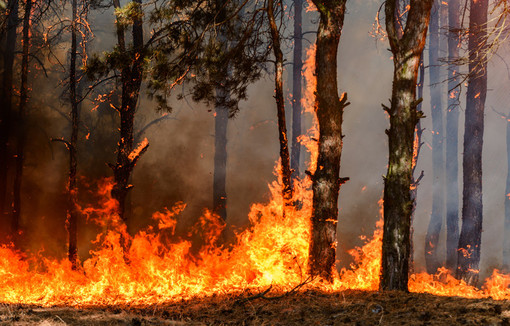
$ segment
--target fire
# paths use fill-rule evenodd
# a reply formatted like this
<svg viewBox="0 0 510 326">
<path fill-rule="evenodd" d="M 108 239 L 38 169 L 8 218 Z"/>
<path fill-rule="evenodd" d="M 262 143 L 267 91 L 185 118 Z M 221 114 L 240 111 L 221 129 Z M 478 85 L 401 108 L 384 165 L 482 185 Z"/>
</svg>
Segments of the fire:
<svg viewBox="0 0 510 326">
<path fill-rule="evenodd" d="M 190 240 L 174 238 L 177 218 L 186 208 L 185 202 L 152 214 L 153 225 L 133 235 L 128 234 L 124 225 L 116 212 L 116 201 L 111 197 L 112 179 L 106 179 L 100 183 L 98 193 L 102 199 L 96 207 L 81 207 L 82 214 L 102 227 L 102 231 L 93 242 L 95 247 L 77 270 L 73 270 L 69 260 L 46 259 L 41 255 L 29 256 L 7 246 L 0 247 L 0 302 L 20 304 L 87 306 L 124 304 L 135 305 L 146 305 L 217 294 L 238 294 L 244 291 L 272 288 L 279 291 L 288 291 L 308 280 L 307 270 L 312 196 L 310 177 L 295 181 L 293 198 L 301 203 L 301 207 L 288 207 L 284 218 L 281 175 L 269 185 L 269 202 L 253 204 L 248 217 L 251 225 L 247 230 L 237 232 L 235 243 L 230 246 L 221 245 L 221 237 L 225 222 L 206 209 L 190 232 L 203 240 L 203 245 L 196 249 Z M 377 223 L 373 236 L 364 246 L 350 251 L 355 261 L 351 266 L 340 271 L 331 285 L 312 280 L 302 288 L 316 288 L 326 292 L 353 289 L 377 291 L 379 287 L 383 226 L 381 201 L 381 218 Z M 480 289 L 469 286 L 453 277 L 446 269 L 440 269 L 437 275 L 420 273 L 410 276 L 410 291 L 473 298 L 491 297 L 498 300 L 510 299 L 510 276 L 496 270 Z M 306 92 L 310 93 L 316 88 L 313 73 L 315 47 L 308 49 L 308 59 L 305 65 Z M 306 136 L 300 139 L 312 153 L 317 153 L 317 128 L 315 123 Z M 305 94 L 305 112 L 314 113 L 313 95 Z M 315 170 L 316 154 L 310 154 L 309 170 Z M 280 171 L 278 164 L 274 171 Z"/>
</svg>

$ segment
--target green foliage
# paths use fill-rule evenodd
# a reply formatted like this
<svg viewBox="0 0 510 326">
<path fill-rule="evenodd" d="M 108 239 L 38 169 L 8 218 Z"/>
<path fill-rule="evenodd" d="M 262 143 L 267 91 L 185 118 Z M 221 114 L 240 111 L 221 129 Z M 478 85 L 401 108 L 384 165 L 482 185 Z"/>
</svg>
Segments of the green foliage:
<svg viewBox="0 0 510 326">
<path fill-rule="evenodd" d="M 135 20 L 142 20 L 144 15 L 142 8 L 140 4 L 135 2 L 129 2 L 127 5 L 121 8 L 115 8 L 115 15 L 117 20 L 116 24 L 117 24 L 123 27 L 126 27 L 133 24 Z"/>
</svg>

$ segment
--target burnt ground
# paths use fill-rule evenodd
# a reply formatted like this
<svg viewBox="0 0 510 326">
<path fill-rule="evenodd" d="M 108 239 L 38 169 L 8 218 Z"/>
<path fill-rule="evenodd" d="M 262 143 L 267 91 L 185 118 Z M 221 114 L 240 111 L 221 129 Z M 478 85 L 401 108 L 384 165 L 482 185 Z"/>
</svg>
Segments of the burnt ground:
<svg viewBox="0 0 510 326">
<path fill-rule="evenodd" d="M 72 325 L 296 325 L 480 325 L 510 325 L 510 301 L 497 301 L 490 299 L 468 299 L 456 297 L 441 297 L 425 294 L 386 293 L 351 291 L 325 294 L 317 291 L 309 290 L 269 300 L 270 292 L 263 298 L 253 294 L 242 297 L 218 296 L 144 307 L 121 307 L 115 306 L 87 308 L 53 307 L 49 308 L 15 305 L 0 305 L 0 325 L 32 325 L 49 326 Z"/>
</svg>

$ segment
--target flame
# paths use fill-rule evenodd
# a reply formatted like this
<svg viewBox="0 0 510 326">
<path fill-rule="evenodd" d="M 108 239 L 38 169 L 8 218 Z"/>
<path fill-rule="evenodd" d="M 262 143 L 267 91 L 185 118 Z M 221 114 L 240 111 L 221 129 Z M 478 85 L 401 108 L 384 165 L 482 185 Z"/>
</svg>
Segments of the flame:
<svg viewBox="0 0 510 326">
<path fill-rule="evenodd" d="M 0 246 L 0 303 L 74 306 L 126 304 L 133 305 L 147 305 L 218 294 L 238 294 L 251 289 L 273 288 L 279 291 L 291 290 L 308 279 L 307 272 L 312 195 L 310 178 L 296 180 L 294 186 L 294 199 L 302 203 L 302 207 L 288 207 L 283 218 L 282 176 L 275 172 L 278 178 L 268 185 L 269 202 L 252 204 L 249 214 L 250 227 L 236 233 L 235 243 L 228 247 L 220 244 L 224 221 L 206 209 L 191 230 L 191 235 L 201 238 L 203 245 L 197 249 L 189 239 L 175 239 L 175 229 L 178 223 L 178 217 L 187 207 L 182 201 L 151 216 L 155 224 L 131 236 L 117 214 L 117 202 L 111 197 L 112 179 L 106 179 L 99 183 L 99 203 L 93 207 L 79 207 L 87 219 L 101 226 L 102 231 L 93 242 L 94 248 L 78 270 L 74 270 L 67 259 L 59 260 L 46 258 L 41 254 L 30 255 L 22 253 L 9 246 Z M 379 278 L 382 255 L 383 201 L 380 199 L 381 217 L 370 240 L 366 239 L 365 245 L 350 251 L 355 261 L 350 267 L 342 269 L 331 284 L 313 280 L 301 288 L 317 288 L 325 292 L 352 289 L 376 291 L 379 287 Z M 471 298 L 491 297 L 498 300 L 510 300 L 510 276 L 495 270 L 480 290 L 456 279 L 444 268 L 434 275 L 423 273 L 410 276 L 409 289 L 414 292 L 425 292 L 437 295 L 460 296 Z M 314 116 L 315 103 L 311 102 L 315 88 L 315 78 L 313 74 L 315 47 L 310 47 L 304 73 L 307 83 L 304 110 Z M 309 169 L 315 170 L 317 150 L 317 128 L 316 123 L 301 140 L 311 153 Z M 274 171 L 280 171 L 277 163 Z"/>
</svg>

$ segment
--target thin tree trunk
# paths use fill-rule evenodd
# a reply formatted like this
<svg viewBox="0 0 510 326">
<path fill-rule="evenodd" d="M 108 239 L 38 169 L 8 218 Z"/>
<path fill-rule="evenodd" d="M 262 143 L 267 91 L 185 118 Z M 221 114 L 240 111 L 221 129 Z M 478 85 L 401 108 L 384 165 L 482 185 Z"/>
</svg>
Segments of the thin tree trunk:
<svg viewBox="0 0 510 326">
<path fill-rule="evenodd" d="M 77 200 L 77 184 L 76 180 L 77 170 L 77 143 L 79 127 L 79 111 L 77 93 L 77 80 L 76 71 L 77 49 L 77 0 L 72 0 L 72 7 L 71 45 L 70 73 L 69 77 L 70 89 L 71 115 L 72 129 L 69 150 L 70 159 L 69 164 L 68 197 L 68 202 L 66 226 L 68 233 L 68 258 L 71 263 L 73 269 L 77 268 L 78 261 L 77 248 L 77 221 L 78 217 Z"/>
<path fill-rule="evenodd" d="M 441 8 L 441 0 L 435 0 L 432 11 L 430 20 L 429 43 L 429 62 L 430 84 L 432 127 L 432 143 L 433 179 L 432 202 L 432 210 L 427 233 L 425 239 L 425 257 L 427 272 L 433 275 L 441 265 L 437 250 L 440 233 L 442 226 L 444 206 L 444 190 L 443 186 L 444 180 L 443 129 L 443 114 L 442 101 L 443 93 L 441 88 L 439 55 L 440 47 L 440 34 L 439 27 Z"/>
<path fill-rule="evenodd" d="M 337 52 L 344 19 L 346 0 L 334 1 L 325 1 L 313 0 L 320 14 L 320 19 L 316 44 L 316 74 L 317 78 L 316 95 L 316 111 L 319 127 L 319 137 L 317 167 L 312 177 L 313 202 L 312 213 L 311 238 L 309 253 L 309 271 L 312 276 L 317 276 L 332 282 L 336 256 L 336 247 L 337 241 L 336 234 L 338 218 L 338 198 L 340 186 L 344 180 L 339 178 L 340 165 L 342 146 L 342 130 L 343 110 L 348 104 L 345 92 L 339 99 L 337 80 Z"/>
<path fill-rule="evenodd" d="M 447 229 L 446 242 L 446 266 L 451 272 L 455 271 L 457 264 L 457 253 L 459 237 L 459 200 L 458 177 L 459 162 L 458 155 L 458 135 L 460 106 L 459 103 L 459 92 L 457 88 L 459 85 L 459 68 L 456 62 L 459 57 L 460 35 L 460 0 L 450 0 L 448 4 L 448 22 L 449 27 L 448 36 L 448 60 L 449 64 L 448 75 L 448 107 L 446 111 L 446 218 Z"/>
<path fill-rule="evenodd" d="M 478 281 L 478 275 L 481 247 L 481 240 L 483 213 L 482 188 L 482 158 L 484 123 L 484 109 L 487 90 L 487 63 L 484 55 L 486 47 L 488 6 L 488 0 L 472 0 L 470 10 L 469 37 L 468 45 L 469 57 L 469 66 L 468 87 L 467 91 L 463 165 L 463 198 L 462 225 L 459 242 L 457 278 L 464 280 L 468 284 L 475 285 Z"/>
<path fill-rule="evenodd" d="M 292 108 L 292 133 L 291 156 L 290 166 L 293 171 L 291 175 L 291 181 L 300 176 L 299 175 L 301 146 L 298 140 L 302 133 L 301 124 L 301 117 L 302 77 L 302 69 L 303 65 L 302 58 L 302 0 L 294 0 L 294 31 L 293 70 L 292 75 L 293 75 Z"/>
<path fill-rule="evenodd" d="M 285 106 L 283 90 L 283 54 L 281 50 L 280 37 L 274 14 L 274 0 L 269 0 L 267 10 L 271 31 L 271 35 L 272 45 L 275 57 L 275 96 L 277 107 L 279 138 L 280 148 L 281 170 L 283 186 L 282 193 L 285 207 L 291 205 L 292 195 L 291 178 L 290 159 L 288 145 L 287 132 L 285 114 Z"/>
<path fill-rule="evenodd" d="M 120 115 L 120 137 L 117 156 L 117 161 L 113 168 L 115 185 L 112 191 L 112 197 L 118 201 L 118 213 L 121 219 L 126 223 L 128 222 L 125 212 L 125 207 L 126 197 L 129 191 L 133 187 L 129 183 L 130 176 L 139 157 L 146 150 L 148 143 L 144 147 L 137 155 L 132 155 L 134 139 L 133 129 L 135 113 L 139 95 L 142 79 L 142 66 L 144 58 L 143 49 L 143 29 L 141 15 L 135 15 L 132 29 L 133 45 L 134 50 L 131 59 L 131 65 L 121 70 L 121 77 L 122 89 Z M 125 53 L 126 49 L 123 26 L 117 25 L 117 35 L 119 50 Z M 120 8 L 120 4 L 119 0 L 113 0 L 115 8 Z M 132 1 L 139 6 L 138 10 L 141 10 L 141 0 Z"/>
<path fill-rule="evenodd" d="M 385 5 L 386 27 L 393 55 L 394 71 L 391 107 L 386 109 L 390 117 L 390 128 L 387 132 L 389 141 L 389 161 L 384 190 L 384 226 L 383 235 L 381 280 L 380 285 L 382 290 L 402 290 L 407 291 L 410 250 L 410 221 L 413 205 L 411 195 L 414 135 L 417 122 L 421 116 L 417 111 L 416 88 L 420 59 L 425 43 L 427 29 L 433 0 L 411 0 L 403 36 L 399 39 L 397 31 L 397 24 L 394 14 L 399 1 L 387 0 Z"/>
<path fill-rule="evenodd" d="M 3 41 L 3 66 L 0 102 L 0 212 L 2 219 L 6 218 L 8 214 L 8 209 L 11 205 L 7 205 L 8 173 L 11 155 L 9 145 L 9 140 L 12 123 L 12 101 L 13 79 L 13 68 L 17 35 L 19 0 L 10 0 L 8 3 L 8 11 L 6 35 Z"/>
<path fill-rule="evenodd" d="M 227 203 L 226 180 L 227 150 L 227 135 L 229 114 L 229 110 L 226 106 L 216 105 L 215 112 L 215 142 L 214 165 L 213 188 L 213 204 L 214 212 L 224 220 L 225 222 L 227 218 Z M 228 96 L 225 89 L 218 87 L 216 91 L 221 94 L 218 96 Z"/>
<path fill-rule="evenodd" d="M 24 13 L 22 39 L 22 51 L 21 74 L 20 98 L 17 126 L 18 124 L 15 163 L 15 173 L 13 189 L 13 203 L 11 233 L 14 241 L 16 242 L 19 235 L 19 231 L 21 208 L 21 190 L 23 173 L 24 151 L 26 140 L 26 131 L 24 127 L 26 116 L 26 107 L 28 100 L 28 73 L 30 42 L 30 36 L 32 5 L 32 0 L 26 0 L 25 4 Z"/>
</svg>

